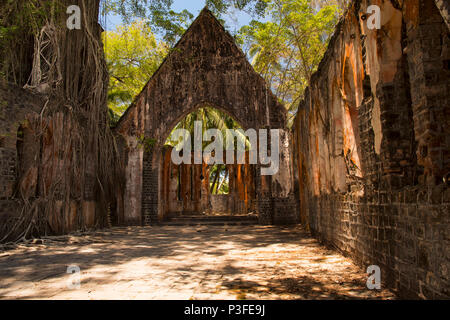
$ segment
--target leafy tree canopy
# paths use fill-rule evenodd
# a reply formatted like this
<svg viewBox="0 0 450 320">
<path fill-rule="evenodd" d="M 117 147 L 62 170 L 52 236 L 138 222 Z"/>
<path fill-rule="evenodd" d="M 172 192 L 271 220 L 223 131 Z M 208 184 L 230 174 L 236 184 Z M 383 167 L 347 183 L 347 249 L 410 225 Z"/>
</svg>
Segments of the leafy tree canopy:
<svg viewBox="0 0 450 320">
<path fill-rule="evenodd" d="M 325 52 L 329 39 L 333 32 L 342 9 L 343 4 L 336 1 L 282 0 L 267 0 L 266 14 L 272 18 L 267 22 L 252 21 L 248 26 L 244 26 L 239 32 L 238 39 L 256 71 L 262 75 L 271 86 L 274 92 L 290 111 L 291 120 L 295 114 L 297 106 L 312 75 L 316 70 Z"/>
<path fill-rule="evenodd" d="M 298 105 L 311 78 L 324 54 L 330 38 L 341 13 L 348 4 L 348 0 L 204 0 L 205 4 L 219 19 L 231 10 L 240 10 L 252 15 L 255 19 L 245 26 L 234 36 L 254 67 L 267 81 L 276 95 L 289 111 L 290 121 L 294 118 Z M 111 72 L 110 104 L 118 115 L 134 95 L 138 93 L 167 53 L 167 48 L 173 45 L 185 31 L 195 17 L 186 10 L 177 13 L 171 9 L 173 0 L 105 0 L 104 11 L 122 16 L 127 26 L 114 33 L 108 33 L 107 42 L 107 57 Z M 150 27 L 155 33 L 163 36 L 164 44 L 156 44 L 154 34 L 149 34 Z M 200 112 L 192 117 L 203 117 L 205 113 Z M 265 22 L 255 20 L 265 16 Z M 139 26 L 132 22 L 139 18 Z M 213 113 L 207 113 L 210 118 Z"/>
<path fill-rule="evenodd" d="M 105 55 L 110 77 L 108 96 L 108 102 L 113 123 L 116 122 L 126 109 L 132 102 L 133 98 L 138 95 L 146 83 L 157 69 L 168 52 L 168 46 L 163 42 L 158 42 L 149 26 L 142 21 L 136 21 L 128 25 L 119 26 L 116 31 L 108 31 L 104 33 Z"/>
<path fill-rule="evenodd" d="M 121 16 L 126 24 L 136 19 L 141 19 L 151 26 L 154 31 L 162 35 L 164 40 L 172 46 L 185 31 L 194 18 L 193 14 L 187 10 L 176 12 L 172 10 L 173 0 L 105 0 L 103 8 L 105 14 L 116 14 Z M 267 5 L 267 0 L 204 0 L 205 5 L 219 18 L 233 8 L 239 10 L 244 11 L 253 16 L 262 16 L 265 12 Z"/>
</svg>

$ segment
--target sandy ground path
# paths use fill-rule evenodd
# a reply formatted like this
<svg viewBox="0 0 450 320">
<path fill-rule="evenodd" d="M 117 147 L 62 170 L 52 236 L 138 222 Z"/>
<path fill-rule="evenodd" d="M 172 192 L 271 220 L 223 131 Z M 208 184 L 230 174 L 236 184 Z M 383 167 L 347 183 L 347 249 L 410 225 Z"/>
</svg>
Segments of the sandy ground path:
<svg viewBox="0 0 450 320">
<path fill-rule="evenodd" d="M 250 226 L 175 227 L 138 227 L 118 228 L 81 235 L 66 236 L 58 241 L 45 241 L 41 244 L 24 244 L 6 251 L 0 251 L 0 299 L 182 299 L 355 299 L 390 299 L 394 297 L 388 290 L 372 291 L 367 289 L 365 271 L 353 264 L 351 260 L 322 246 L 300 227 Z M 76 275 L 67 274 L 67 268 L 72 265 L 80 267 L 80 288 L 68 287 L 71 283 L 76 284 Z"/>
</svg>

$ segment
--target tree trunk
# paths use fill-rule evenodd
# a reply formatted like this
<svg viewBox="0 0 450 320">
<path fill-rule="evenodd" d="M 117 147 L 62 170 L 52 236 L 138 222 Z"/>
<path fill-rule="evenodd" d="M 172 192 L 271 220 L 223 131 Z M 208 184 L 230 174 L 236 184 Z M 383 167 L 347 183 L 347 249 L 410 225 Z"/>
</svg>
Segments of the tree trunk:
<svg viewBox="0 0 450 320">
<path fill-rule="evenodd" d="M 226 171 L 226 172 L 223 179 L 221 181 L 217 189 L 217 193 L 219 193 L 222 186 L 228 176 L 228 171 Z"/>
<path fill-rule="evenodd" d="M 213 183 L 211 187 L 210 192 L 212 195 L 214 192 L 214 190 L 218 180 L 221 170 L 222 166 L 220 164 L 217 168 L 215 177 Z"/>
<path fill-rule="evenodd" d="M 24 199 L 24 207 L 39 208 L 41 217 L 49 222 L 41 225 L 50 225 L 50 230 L 35 230 L 35 233 L 65 233 L 78 229 L 105 225 L 109 203 L 113 201 L 114 193 L 120 178 L 114 178 L 119 171 L 118 156 L 115 150 L 112 134 L 109 127 L 107 99 L 108 75 L 101 37 L 102 29 L 98 22 L 100 0 L 21 0 L 10 2 L 16 6 L 8 19 L 12 23 L 22 17 L 31 3 L 41 8 L 47 6 L 41 23 L 34 29 L 23 21 L 20 37 L 27 35 L 33 38 L 33 51 L 28 50 L 30 46 L 9 46 L 16 58 L 2 61 L 1 69 L 13 70 L 7 81 L 15 80 L 16 85 L 22 86 L 27 82 L 27 89 L 40 93 L 46 102 L 36 123 L 42 129 L 35 135 L 42 138 L 40 150 L 37 156 L 42 155 L 38 169 L 37 193 L 33 199 Z M 68 30 L 66 23 L 70 15 L 65 12 L 70 5 L 77 5 L 81 12 L 81 29 Z M 34 211 L 22 210 L 25 217 L 21 221 L 33 222 Z M 28 70 L 16 68 L 30 60 L 34 63 Z M 7 52 L 0 48 L 0 59 Z M 24 223 L 23 229 L 30 230 L 29 226 Z M 38 205 L 32 205 L 34 200 Z M 60 202 L 65 204 L 62 208 Z"/>
</svg>

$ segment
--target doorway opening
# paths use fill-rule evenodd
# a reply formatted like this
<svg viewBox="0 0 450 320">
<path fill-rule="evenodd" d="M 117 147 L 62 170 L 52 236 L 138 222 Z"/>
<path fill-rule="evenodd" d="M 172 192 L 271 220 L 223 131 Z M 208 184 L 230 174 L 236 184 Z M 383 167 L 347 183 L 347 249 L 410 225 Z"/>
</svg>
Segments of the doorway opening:
<svg viewBox="0 0 450 320">
<path fill-rule="evenodd" d="M 202 215 L 246 215 L 254 213 L 255 187 L 254 183 L 255 179 L 253 165 L 249 164 L 248 155 L 251 145 L 249 139 L 242 134 L 244 131 L 239 123 L 226 113 L 208 105 L 204 105 L 190 113 L 178 122 L 167 139 L 162 158 L 162 175 L 163 193 L 162 198 L 165 202 L 163 208 L 165 216 Z M 231 137 L 226 131 L 230 129 L 237 133 L 239 128 L 245 147 L 245 164 L 238 163 L 236 152 L 233 163 L 227 163 L 226 154 L 232 145 L 237 150 L 239 137 L 235 136 Z M 195 162 L 194 139 L 199 136 L 199 122 L 201 126 L 202 153 L 200 161 Z M 178 163 L 173 159 L 173 153 L 181 157 L 186 156 L 186 152 L 191 153 L 190 161 Z M 217 139 L 222 139 L 221 149 L 214 149 L 209 156 L 206 152 Z M 220 136 L 211 135 L 211 130 L 217 130 Z M 174 134 L 179 128 L 185 131 Z M 192 147 L 185 147 L 190 142 Z"/>
</svg>

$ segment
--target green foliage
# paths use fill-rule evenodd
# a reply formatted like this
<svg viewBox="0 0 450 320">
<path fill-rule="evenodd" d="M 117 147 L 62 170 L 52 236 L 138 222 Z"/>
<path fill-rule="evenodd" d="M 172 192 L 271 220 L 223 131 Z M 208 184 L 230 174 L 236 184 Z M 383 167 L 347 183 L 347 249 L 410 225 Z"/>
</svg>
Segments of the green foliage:
<svg viewBox="0 0 450 320">
<path fill-rule="evenodd" d="M 0 17 L 0 39 L 13 39 L 18 32 L 24 29 L 30 29 L 34 32 L 38 32 L 49 16 L 52 7 L 56 6 L 59 1 L 47 1 L 29 0 L 25 1 L 21 0 L 8 0 L 3 4 L 2 2 L 2 14 Z"/>
<path fill-rule="evenodd" d="M 106 0 L 104 7 L 104 13 L 108 14 L 112 13 L 121 16 L 126 24 L 136 19 L 141 19 L 157 33 L 162 35 L 164 41 L 173 46 L 186 30 L 193 20 L 195 16 L 187 10 L 177 12 L 171 9 L 173 2 L 172 0 Z M 267 0 L 204 0 L 205 6 L 209 8 L 218 18 L 223 23 L 221 17 L 232 9 L 243 11 L 255 17 L 264 15 L 267 4 Z"/>
<path fill-rule="evenodd" d="M 2 78 L 20 85 L 24 85 L 29 75 L 27 67 L 23 62 L 29 59 L 28 55 L 33 50 L 33 36 L 37 34 L 45 23 L 49 18 L 51 13 L 59 12 L 60 8 L 59 1 L 21 0 L 0 0 L 1 13 L 0 14 L 0 78 Z"/>
<path fill-rule="evenodd" d="M 146 83 L 157 69 L 167 54 L 168 48 L 166 44 L 162 42 L 158 42 L 151 30 L 143 21 L 136 21 L 131 24 L 124 26 L 119 26 L 116 31 L 109 31 L 104 33 L 105 53 L 110 79 L 108 95 L 108 104 L 111 111 L 112 123 L 116 122 L 130 104 L 136 95 L 138 95 Z"/>
<path fill-rule="evenodd" d="M 275 93 L 286 106 L 290 112 L 291 118 L 295 115 L 297 106 L 312 75 L 316 70 L 323 55 L 338 19 L 340 11 L 339 6 L 332 1 L 286 0 L 267 0 L 267 15 L 271 17 L 271 21 L 265 22 L 252 21 L 249 26 L 244 26 L 237 37 L 250 58 L 255 70 L 261 74 L 271 86 Z"/>
<path fill-rule="evenodd" d="M 105 12 L 118 14 L 124 19 L 125 24 L 117 28 L 117 31 L 111 31 L 105 32 L 104 40 L 105 46 L 105 53 L 110 77 L 108 101 L 113 126 L 153 74 L 169 51 L 169 47 L 173 45 L 185 31 L 194 18 L 192 14 L 186 10 L 178 13 L 171 10 L 172 0 L 151 0 L 145 1 L 123 0 L 107 0 L 104 5 Z M 224 14 L 229 8 L 233 7 L 257 14 L 263 14 L 265 7 L 265 0 L 224 0 L 214 1 L 206 0 L 205 3 L 218 15 Z M 164 42 L 158 42 L 152 31 L 163 35 Z M 214 115 L 214 110 L 207 115 Z"/>
<path fill-rule="evenodd" d="M 145 137 L 146 136 L 142 135 L 141 136 L 137 138 L 140 147 L 144 148 L 145 152 L 149 153 L 155 145 L 157 141 L 155 140 L 157 139 Z"/>
<path fill-rule="evenodd" d="M 241 129 L 241 126 L 231 117 L 222 111 L 206 105 L 204 107 L 200 108 L 189 114 L 184 118 L 175 126 L 174 130 L 179 129 L 185 129 L 191 134 L 191 146 L 194 142 L 194 137 L 195 121 L 202 121 L 202 135 L 209 129 L 217 129 L 221 131 L 223 138 L 223 144 L 225 148 L 227 145 L 226 129 Z M 165 144 L 175 147 L 180 142 L 173 138 L 171 133 Z M 248 148 L 250 145 L 249 140 L 242 136 L 242 137 L 246 142 Z M 205 141 L 202 146 L 205 147 L 212 142 Z"/>
<path fill-rule="evenodd" d="M 209 185 L 211 194 L 229 194 L 229 173 L 225 165 L 217 164 L 219 165 L 214 165 L 210 166 L 209 171 L 209 179 L 210 177 Z"/>
<path fill-rule="evenodd" d="M 121 15 L 124 20 L 128 23 L 135 18 L 145 18 L 149 15 L 151 15 L 156 11 L 164 11 L 169 10 L 173 2 L 172 0 L 107 0 L 104 5 L 104 9 L 106 14 L 113 13 Z"/>
<path fill-rule="evenodd" d="M 162 34 L 164 41 L 173 46 L 177 40 L 185 31 L 192 21 L 194 17 L 188 10 L 184 10 L 181 12 L 176 12 L 171 9 L 173 1 L 171 0 L 107 0 L 104 9 L 106 14 L 112 13 L 120 15 L 126 24 L 129 24 L 137 19 L 142 21 L 149 27 L 151 26 L 155 32 Z"/>
<path fill-rule="evenodd" d="M 248 26 L 244 26 L 235 36 L 236 40 L 247 54 L 256 71 L 264 77 L 280 100 L 288 108 L 291 121 L 295 115 L 297 106 L 312 75 L 316 71 L 341 12 L 347 4 L 347 0 L 205 0 L 205 4 L 218 17 L 235 9 L 244 11 L 255 17 L 268 17 L 270 21 L 262 22 L 253 20 Z M 156 69 L 163 57 L 168 51 L 167 47 L 174 44 L 187 28 L 194 16 L 186 10 L 179 13 L 172 11 L 172 0 L 149 0 L 145 1 L 123 0 L 108 0 L 106 10 L 119 14 L 127 21 L 131 21 L 137 17 L 143 19 L 119 30 L 115 33 L 108 32 L 106 43 L 107 60 L 111 76 L 109 103 L 116 117 L 122 113 Z M 213 111 L 204 108 L 187 117 L 180 125 L 193 128 L 193 124 L 196 119 L 204 120 L 204 127 L 208 129 L 211 124 L 227 127 L 222 124 L 230 120 L 224 114 L 215 115 Z M 166 45 L 156 43 L 155 37 L 150 31 L 150 24 L 155 32 L 164 35 Z M 226 119 L 221 123 L 218 119 Z M 139 63 L 132 63 L 137 59 Z M 168 143 L 174 143 L 169 139 Z"/>
<path fill-rule="evenodd" d="M 226 13 L 233 8 L 248 13 L 249 15 L 262 17 L 265 13 L 267 6 L 267 0 L 206 0 L 205 4 L 215 15 L 219 17 Z"/>
<path fill-rule="evenodd" d="M 154 11 L 151 20 L 151 25 L 153 25 L 158 33 L 164 34 L 163 39 L 172 46 L 176 43 L 176 42 L 184 33 L 187 29 L 194 17 L 188 10 L 184 10 L 178 13 L 172 10 L 166 11 Z"/>
</svg>

